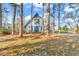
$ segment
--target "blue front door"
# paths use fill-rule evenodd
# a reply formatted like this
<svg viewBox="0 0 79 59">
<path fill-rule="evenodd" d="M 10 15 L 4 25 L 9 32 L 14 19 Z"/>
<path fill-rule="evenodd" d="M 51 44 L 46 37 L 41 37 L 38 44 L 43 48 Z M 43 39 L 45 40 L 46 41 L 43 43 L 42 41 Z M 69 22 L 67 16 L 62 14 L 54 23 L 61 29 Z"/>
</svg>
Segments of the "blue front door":
<svg viewBox="0 0 79 59">
<path fill-rule="evenodd" d="M 37 26 L 35 26 L 35 30 L 33 31 L 38 32 L 39 32 L 39 27 Z"/>
</svg>

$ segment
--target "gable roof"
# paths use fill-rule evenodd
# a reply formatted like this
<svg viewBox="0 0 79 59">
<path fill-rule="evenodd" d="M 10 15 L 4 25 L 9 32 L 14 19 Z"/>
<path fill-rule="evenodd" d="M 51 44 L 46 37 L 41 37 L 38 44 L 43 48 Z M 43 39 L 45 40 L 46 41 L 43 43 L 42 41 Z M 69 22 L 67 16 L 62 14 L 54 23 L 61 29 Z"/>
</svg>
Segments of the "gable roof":
<svg viewBox="0 0 79 59">
<path fill-rule="evenodd" d="M 42 17 L 38 15 L 40 14 L 36 13 L 33 17 L 34 18 L 39 17 L 37 18 L 41 18 Z"/>
<path fill-rule="evenodd" d="M 41 15 L 40 17 L 38 13 L 37 13 L 32 17 L 32 21 L 34 18 L 42 18 Z M 25 27 L 31 22 L 31 18 L 25 25 L 24 27 Z"/>
</svg>

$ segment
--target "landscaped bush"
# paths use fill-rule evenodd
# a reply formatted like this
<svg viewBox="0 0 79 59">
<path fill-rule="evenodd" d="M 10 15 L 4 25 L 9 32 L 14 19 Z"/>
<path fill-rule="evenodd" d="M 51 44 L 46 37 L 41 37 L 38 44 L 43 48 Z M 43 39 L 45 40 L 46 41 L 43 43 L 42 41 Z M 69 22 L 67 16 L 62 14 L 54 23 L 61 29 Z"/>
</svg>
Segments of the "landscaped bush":
<svg viewBox="0 0 79 59">
<path fill-rule="evenodd" d="M 10 34 L 10 31 L 8 29 L 4 28 L 3 28 L 1 29 L 0 30 L 0 34 Z"/>
<path fill-rule="evenodd" d="M 67 33 L 69 31 L 67 30 L 63 30 L 63 29 L 59 31 L 62 33 Z"/>
</svg>

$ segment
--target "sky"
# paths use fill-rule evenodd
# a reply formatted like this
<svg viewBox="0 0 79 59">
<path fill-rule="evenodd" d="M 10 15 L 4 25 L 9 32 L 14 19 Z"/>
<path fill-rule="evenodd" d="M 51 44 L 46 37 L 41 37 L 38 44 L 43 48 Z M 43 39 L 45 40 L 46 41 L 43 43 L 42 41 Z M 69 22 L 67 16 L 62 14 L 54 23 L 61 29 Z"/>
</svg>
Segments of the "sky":
<svg viewBox="0 0 79 59">
<path fill-rule="evenodd" d="M 24 19 L 25 24 L 30 20 L 30 16 L 31 12 L 30 13 L 31 7 L 31 3 L 24 3 L 23 5 L 23 9 L 24 13 L 23 11 Z M 64 21 L 63 17 L 64 15 L 64 11 L 69 12 L 73 12 L 74 10 L 70 8 L 69 9 L 69 4 L 67 3 L 63 3 L 61 6 L 61 11 L 59 12 L 61 12 L 60 16 L 61 14 L 60 19 L 61 26 L 64 26 L 66 24 L 62 21 Z M 9 23 L 12 23 L 12 18 L 13 12 L 12 14 L 13 10 L 12 6 L 8 3 L 4 3 L 3 6 L 3 8 L 6 8 L 9 12 L 5 15 L 7 15 L 6 19 L 7 18 Z M 41 4 L 35 3 L 33 3 L 33 15 L 34 17 L 35 13 L 38 13 L 41 17 L 42 15 L 42 4 L 40 3 Z M 55 24 L 57 27 L 58 19 L 58 6 L 56 6 L 55 11 Z M 53 4 L 51 2 L 50 7 L 50 12 L 52 15 L 53 9 L 52 11 L 53 7 Z M 46 4 L 44 7 L 44 17 L 46 17 Z M 18 17 L 19 15 L 19 11 L 18 13 L 19 7 L 17 7 L 17 12 L 16 17 Z M 50 17 L 51 22 L 53 18 L 52 17 L 51 15 Z M 68 22 L 70 20 L 70 22 L 74 22 L 70 19 L 68 19 Z M 17 19 L 18 18 L 16 18 L 16 19 Z"/>
</svg>

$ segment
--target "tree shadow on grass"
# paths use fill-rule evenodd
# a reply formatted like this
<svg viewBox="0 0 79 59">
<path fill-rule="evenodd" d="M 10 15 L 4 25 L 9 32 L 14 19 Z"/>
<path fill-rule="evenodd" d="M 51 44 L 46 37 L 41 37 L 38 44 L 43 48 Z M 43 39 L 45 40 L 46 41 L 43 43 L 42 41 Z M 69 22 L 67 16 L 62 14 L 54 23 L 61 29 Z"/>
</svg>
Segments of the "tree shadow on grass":
<svg viewBox="0 0 79 59">
<path fill-rule="evenodd" d="M 40 35 L 41 36 L 46 34 L 34 34 L 26 36 L 27 34 L 22 37 L 17 36 L 19 37 L 10 38 L 13 39 L 41 39 Z"/>
<path fill-rule="evenodd" d="M 1 48 L 0 51 L 2 52 L 2 51 L 5 51 L 5 50 L 12 50 L 12 49 L 21 49 L 22 47 L 25 47 L 25 48 L 35 48 L 35 47 L 39 47 L 42 44 L 42 45 L 47 45 L 47 43 L 54 41 L 55 42 L 57 41 L 56 39 L 53 39 L 53 38 L 47 40 L 43 40 L 44 41 L 36 42 L 36 43 L 25 43 L 21 45 L 19 44 L 19 45 L 11 46 L 11 47 L 5 47 L 5 48 Z M 38 35 L 31 35 L 32 38 L 31 39 L 40 39 L 41 36 L 44 34 L 38 34 Z M 26 36 L 24 38 L 27 38 L 31 36 Z M 15 39 L 12 39 L 11 41 L 14 41 Z M 26 52 L 23 53 L 22 54 L 26 54 Z M 6 41 L 10 41 L 10 40 L 6 40 Z M 42 49 L 43 47 L 39 48 Z M 15 38 L 18 38 L 18 37 L 15 37 Z M 57 40 L 61 42 L 60 40 Z M 48 48 L 48 45 L 47 48 Z M 20 37 L 19 38 L 20 38 Z M 23 37 L 22 37 L 23 38 Z M 28 53 L 27 54 L 28 54 Z"/>
<path fill-rule="evenodd" d="M 13 52 L 10 53 L 16 53 L 16 55 L 28 55 L 28 56 L 34 55 L 35 56 L 35 55 L 44 55 L 45 54 L 45 55 L 53 55 L 54 54 L 56 55 L 57 52 L 59 54 L 61 53 L 61 56 L 63 52 L 62 51 L 60 51 L 61 49 L 60 49 L 61 46 L 64 46 L 65 47 L 66 41 L 63 40 L 56 40 L 56 39 L 44 40 L 44 41 L 36 42 L 36 43 L 25 43 L 21 45 L 15 45 L 16 46 L 6 47 L 6 48 L 2 48 L 0 49 L 1 52 L 7 50 L 10 51 L 10 50 L 13 50 Z M 45 53 L 48 53 L 48 54 L 45 54 Z M 24 48 L 23 50 L 22 48 Z M 23 53 L 22 51 L 24 51 Z M 56 50 L 57 49 L 57 50 Z M 60 49 L 60 50 L 59 49 Z M 63 50 L 63 49 L 62 49 Z M 59 51 L 60 51 L 60 52 Z M 6 55 L 6 54 L 5 55 Z"/>
<path fill-rule="evenodd" d="M 11 41 L 15 41 L 17 39 L 3 39 L 1 40 L 0 38 L 0 42 L 4 42 Z"/>
<path fill-rule="evenodd" d="M 48 42 L 49 40 L 44 40 L 46 41 L 42 41 L 34 43 L 27 43 L 20 45 L 10 46 L 12 47 L 1 48 L 0 51 L 6 50 L 10 48 L 14 49 L 18 48 L 25 47 L 33 45 L 41 44 L 45 42 Z M 13 38 L 13 40 L 14 40 L 14 39 Z M 50 41 L 51 41 L 52 40 L 50 40 Z"/>
<path fill-rule="evenodd" d="M 47 52 L 48 50 L 50 50 L 50 52 L 48 52 L 49 54 L 54 53 L 54 54 L 59 52 L 60 53 L 62 54 L 62 52 L 59 52 L 59 50 L 58 50 L 58 52 L 57 52 L 57 50 L 54 50 L 52 51 L 50 50 L 49 46 L 52 47 L 54 45 L 56 49 L 60 49 L 57 47 L 64 46 L 64 44 L 66 44 L 65 40 L 59 40 L 59 39 L 52 38 L 47 40 L 43 40 L 44 41 L 36 42 L 36 43 L 25 43 L 21 45 L 15 45 L 15 46 L 11 46 L 11 47 L 5 47 L 5 48 L 1 48 L 0 51 L 11 50 L 14 49 L 16 54 L 17 53 L 17 55 L 34 55 L 34 54 L 37 55 L 41 53 L 42 53 L 41 55 L 44 55 L 45 52 Z M 41 35 L 43 35 L 43 34 L 38 34 L 38 35 L 24 36 L 24 40 L 25 38 L 30 38 L 30 37 L 33 37 L 31 39 L 37 39 L 38 38 L 40 39 Z M 26 48 L 23 53 L 20 53 L 22 50 L 19 51 L 19 52 L 16 51 L 16 49 L 18 50 L 18 49 L 21 49 L 22 47 L 25 47 Z M 34 50 L 28 50 L 28 49 L 30 49 L 30 48 Z M 50 43 L 55 43 L 52 45 Z M 39 48 L 36 48 L 36 47 L 39 47 Z M 42 47 L 39 46 L 41 45 Z M 35 50 L 35 48 L 37 49 Z M 27 49 L 28 51 L 26 51 Z M 18 37 L 15 37 L 18 38 Z M 45 51 L 45 52 L 42 51 Z M 56 52 L 53 52 L 56 51 Z M 56 45 L 58 45 L 56 46 Z M 37 52 L 39 52 L 37 53 Z M 20 37 L 19 38 L 20 38 Z M 14 39 L 13 39 L 14 40 Z M 50 44 L 50 45 L 49 45 Z M 44 45 L 45 45 L 45 46 Z M 45 48 L 44 47 L 45 47 Z M 43 49 L 44 48 L 44 49 Z M 43 52 L 43 53 L 42 52 Z M 53 55 L 53 54 L 52 54 Z"/>
</svg>

